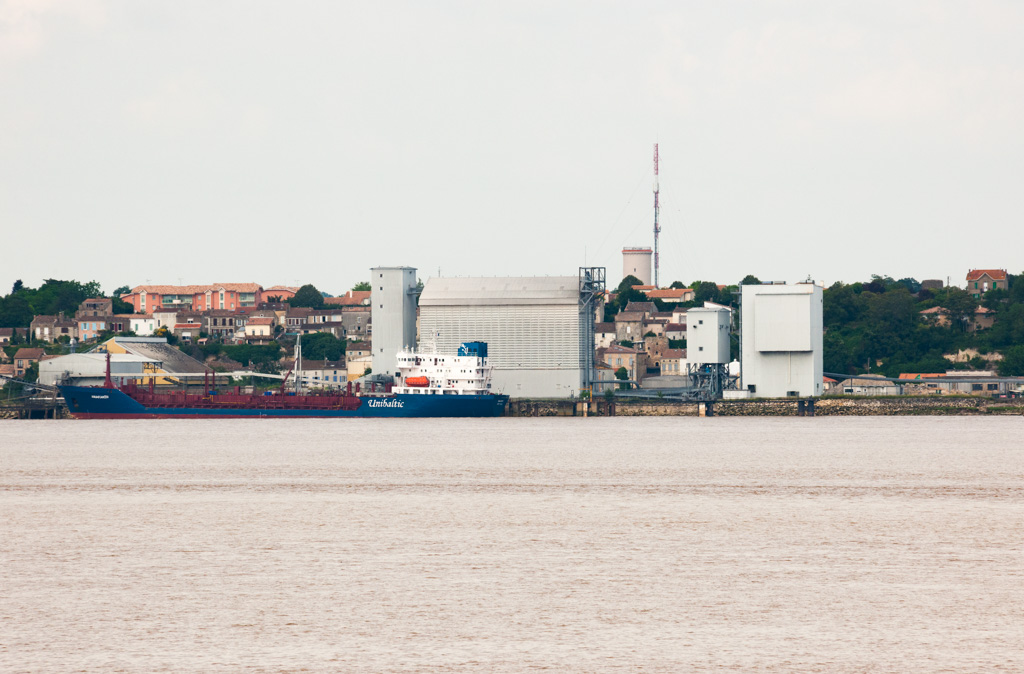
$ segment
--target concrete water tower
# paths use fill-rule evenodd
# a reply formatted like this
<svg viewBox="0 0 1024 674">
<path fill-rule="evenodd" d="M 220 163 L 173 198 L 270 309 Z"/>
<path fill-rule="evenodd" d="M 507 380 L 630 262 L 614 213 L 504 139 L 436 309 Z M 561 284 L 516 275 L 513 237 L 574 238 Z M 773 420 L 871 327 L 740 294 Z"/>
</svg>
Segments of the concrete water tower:
<svg viewBox="0 0 1024 674">
<path fill-rule="evenodd" d="M 643 285 L 651 285 L 652 273 L 652 256 L 653 252 L 650 247 L 627 247 L 622 250 L 623 260 L 623 278 L 630 275 L 634 276 L 640 280 Z"/>
</svg>

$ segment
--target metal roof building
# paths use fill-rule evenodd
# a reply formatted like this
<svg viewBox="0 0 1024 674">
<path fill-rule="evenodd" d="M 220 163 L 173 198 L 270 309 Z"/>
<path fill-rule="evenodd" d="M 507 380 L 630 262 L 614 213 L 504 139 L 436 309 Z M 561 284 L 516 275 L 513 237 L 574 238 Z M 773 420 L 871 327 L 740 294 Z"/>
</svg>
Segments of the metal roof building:
<svg viewBox="0 0 1024 674">
<path fill-rule="evenodd" d="M 39 383 L 51 386 L 62 383 L 80 386 L 102 386 L 106 376 L 106 353 L 76 353 L 43 360 L 39 364 Z M 159 361 L 131 354 L 112 354 L 110 366 L 112 379 L 120 384 L 120 375 L 142 375 L 147 366 L 156 367 L 162 365 Z"/>
<path fill-rule="evenodd" d="M 579 394 L 583 377 L 580 343 L 580 279 L 576 276 L 550 277 L 505 277 L 431 278 L 425 284 L 419 303 L 419 343 L 421 351 L 436 347 L 439 352 L 452 353 L 465 341 L 482 341 L 488 344 L 488 361 L 494 368 L 492 382 L 494 391 L 517 397 L 566 397 Z"/>
</svg>

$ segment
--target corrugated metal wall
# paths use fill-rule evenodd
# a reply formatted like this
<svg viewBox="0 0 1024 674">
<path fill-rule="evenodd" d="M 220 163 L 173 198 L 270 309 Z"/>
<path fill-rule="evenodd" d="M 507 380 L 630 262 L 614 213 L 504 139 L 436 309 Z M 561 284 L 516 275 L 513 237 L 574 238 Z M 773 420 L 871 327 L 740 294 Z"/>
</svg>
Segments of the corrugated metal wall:
<svg viewBox="0 0 1024 674">
<path fill-rule="evenodd" d="M 578 307 L 570 305 L 499 305 L 495 306 L 420 306 L 420 349 L 426 349 L 434 341 L 439 351 L 453 354 L 461 342 L 475 340 L 488 342 L 489 362 L 496 368 L 527 369 L 560 368 L 579 370 L 579 328 Z"/>
</svg>

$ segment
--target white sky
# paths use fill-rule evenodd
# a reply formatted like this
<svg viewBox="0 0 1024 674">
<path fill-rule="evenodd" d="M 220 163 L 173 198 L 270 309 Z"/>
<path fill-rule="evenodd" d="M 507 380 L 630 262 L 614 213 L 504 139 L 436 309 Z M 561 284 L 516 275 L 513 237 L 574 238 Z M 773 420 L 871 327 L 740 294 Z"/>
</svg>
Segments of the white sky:
<svg viewBox="0 0 1024 674">
<path fill-rule="evenodd" d="M 583 262 L 608 266 L 610 283 L 621 279 L 621 246 L 652 243 L 651 149 L 656 140 L 661 148 L 662 280 L 735 282 L 748 273 L 775 280 L 863 280 L 873 273 L 960 281 L 970 267 L 1024 269 L 1024 3 L 979 0 L 688 2 L 164 2 L 85 0 L 0 0 L 0 294 L 18 277 L 33 287 L 48 277 L 99 281 L 108 292 L 120 284 L 255 281 L 266 285 L 312 282 L 329 293 L 341 294 L 376 265 L 416 265 L 420 275 L 571 275 Z"/>
</svg>

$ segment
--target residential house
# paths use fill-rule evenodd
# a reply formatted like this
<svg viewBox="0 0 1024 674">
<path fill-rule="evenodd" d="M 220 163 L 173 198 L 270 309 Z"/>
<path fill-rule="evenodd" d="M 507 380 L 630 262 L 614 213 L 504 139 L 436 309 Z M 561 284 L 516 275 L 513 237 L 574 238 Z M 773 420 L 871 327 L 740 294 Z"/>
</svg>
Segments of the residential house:
<svg viewBox="0 0 1024 674">
<path fill-rule="evenodd" d="M 136 313 L 145 313 L 149 314 L 162 307 L 195 311 L 203 311 L 215 309 L 228 310 L 235 310 L 248 307 L 255 307 L 263 301 L 263 288 L 257 283 L 218 283 L 206 285 L 187 285 L 183 286 L 165 285 L 144 285 L 135 287 L 128 293 L 122 295 L 121 299 L 133 305 Z"/>
<path fill-rule="evenodd" d="M 349 342 L 346 347 L 346 357 L 350 359 L 357 358 L 361 358 L 365 356 L 372 356 L 372 343 L 369 341 L 362 341 L 360 342 Z"/>
<path fill-rule="evenodd" d="M 650 318 L 657 312 L 657 306 L 652 302 L 628 302 L 623 311 L 628 312 L 638 312 L 642 313 L 645 319 Z"/>
<path fill-rule="evenodd" d="M 274 330 L 276 323 L 276 319 L 268 316 L 255 316 L 249 318 L 244 328 L 244 338 L 247 343 L 266 343 L 272 340 L 274 336 Z"/>
<path fill-rule="evenodd" d="M 309 360 L 302 359 L 301 381 L 306 385 L 311 386 L 323 385 L 330 386 L 342 386 L 346 384 L 348 379 L 345 361 Z"/>
<path fill-rule="evenodd" d="M 152 336 L 158 326 L 157 320 L 153 315 L 141 314 L 127 315 L 130 326 L 130 330 L 138 336 L 143 337 Z"/>
<path fill-rule="evenodd" d="M 325 309 L 313 310 L 307 317 L 306 324 L 318 324 L 342 322 L 342 318 L 343 312 L 341 308 L 327 308 Z"/>
<path fill-rule="evenodd" d="M 994 324 L 995 316 L 995 312 L 985 307 L 979 306 L 975 311 L 973 319 L 970 325 L 970 330 L 975 330 L 991 328 Z"/>
<path fill-rule="evenodd" d="M 329 305 L 344 306 L 364 306 L 369 307 L 371 300 L 371 291 L 350 291 L 342 296 L 325 298 L 325 304 Z"/>
<path fill-rule="evenodd" d="M 14 376 L 19 379 L 24 377 L 26 373 L 33 363 L 37 363 L 44 356 L 44 350 L 41 348 L 30 348 L 22 347 L 16 352 L 13 358 L 14 372 Z"/>
<path fill-rule="evenodd" d="M 232 340 L 235 336 L 238 330 L 238 322 L 245 317 L 245 314 L 229 310 L 210 310 L 202 313 L 202 321 L 206 333 L 211 337 L 217 337 L 223 340 Z"/>
<path fill-rule="evenodd" d="M 78 327 L 78 337 L 80 341 L 88 341 L 97 338 L 102 332 L 127 332 L 131 330 L 130 315 L 108 315 L 106 316 L 90 316 L 77 319 Z"/>
<path fill-rule="evenodd" d="M 372 354 L 362 356 L 355 356 L 351 357 L 346 354 L 346 368 L 348 380 L 352 381 L 364 376 L 368 370 L 372 369 Z"/>
<path fill-rule="evenodd" d="M 342 321 L 346 337 L 351 340 L 360 340 L 368 338 L 372 334 L 371 327 L 371 314 L 370 307 L 359 307 L 346 308 L 342 313 Z"/>
<path fill-rule="evenodd" d="M 287 310 L 285 317 L 285 326 L 290 331 L 295 331 L 307 323 L 309 316 L 316 310 L 306 307 L 292 307 Z"/>
<path fill-rule="evenodd" d="M 644 353 L 635 349 L 618 345 L 614 345 L 603 350 L 601 357 L 604 363 L 617 372 L 622 367 L 626 368 L 628 379 L 639 383 L 638 373 L 641 377 L 647 373 Z"/>
<path fill-rule="evenodd" d="M 90 298 L 83 301 L 76 312 L 75 319 L 93 318 L 111 316 L 114 314 L 112 303 L 113 300 L 109 298 Z"/>
<path fill-rule="evenodd" d="M 661 376 L 682 376 L 687 375 L 686 349 L 666 349 L 661 353 L 660 364 L 660 372 Z"/>
<path fill-rule="evenodd" d="M 174 325 L 179 322 L 178 319 L 179 309 L 168 309 L 155 309 L 151 314 L 155 321 L 155 329 L 159 329 L 165 326 L 168 330 L 172 330 Z"/>
<path fill-rule="evenodd" d="M 1008 277 L 1005 269 L 975 269 L 969 271 L 966 278 L 967 284 L 967 291 L 976 299 L 980 299 L 983 294 L 990 290 L 997 289 L 1007 290 L 1008 286 Z"/>
<path fill-rule="evenodd" d="M 8 364 L 0 364 L 0 386 L 5 385 L 5 380 L 15 378 L 15 366 L 12 362 Z"/>
<path fill-rule="evenodd" d="M 940 306 L 936 306 L 920 311 L 919 313 L 922 319 L 937 326 L 947 326 L 950 324 L 949 313 L 946 309 Z"/>
<path fill-rule="evenodd" d="M 643 340 L 644 314 L 641 312 L 634 312 L 620 311 L 615 317 L 614 321 L 616 328 L 616 341 L 620 342 L 625 341 L 634 342 Z"/>
<path fill-rule="evenodd" d="M 281 308 L 274 308 L 266 307 L 254 310 L 248 314 L 250 320 L 253 318 L 269 318 L 273 319 L 273 326 L 279 325 L 283 326 L 285 323 L 285 318 L 287 310 L 287 306 L 283 304 Z"/>
<path fill-rule="evenodd" d="M 346 331 L 343 322 L 338 321 L 334 322 L 327 322 L 307 323 L 297 330 L 303 334 L 328 333 L 339 339 L 346 339 Z"/>
<path fill-rule="evenodd" d="M 646 355 L 646 374 L 656 374 L 660 369 L 663 356 L 665 352 L 670 350 L 667 337 L 660 335 L 645 337 L 643 343 L 643 348 Z"/>
<path fill-rule="evenodd" d="M 182 322 L 174 325 L 172 331 L 175 336 L 184 341 L 188 342 L 198 340 L 203 329 L 203 323 L 196 321 L 192 322 Z"/>
<path fill-rule="evenodd" d="M 262 295 L 262 302 L 284 302 L 292 298 L 297 293 L 300 288 L 298 287 L 277 285 L 264 289 Z"/>
<path fill-rule="evenodd" d="M 602 348 L 606 348 L 612 345 L 616 340 L 616 324 L 613 322 L 601 322 L 594 325 L 595 333 L 595 349 Z"/>
<path fill-rule="evenodd" d="M 652 336 L 657 337 L 663 337 L 665 332 L 667 321 L 654 318 L 643 321 L 643 336 L 646 339 Z"/>
<path fill-rule="evenodd" d="M 995 312 L 979 305 L 975 310 L 973 317 L 967 324 L 967 329 L 971 331 L 989 328 L 994 325 L 995 316 Z M 950 325 L 950 321 L 949 312 L 943 307 L 936 306 L 919 312 L 923 320 L 931 323 L 937 326 L 946 326 Z"/>
<path fill-rule="evenodd" d="M 694 301 L 694 290 L 687 288 L 668 288 L 664 289 L 655 289 L 644 292 L 650 300 L 657 299 L 669 304 L 673 304 Z"/>
<path fill-rule="evenodd" d="M 16 335 L 23 341 L 28 341 L 29 329 L 27 328 L 0 328 L 0 346 L 9 345 Z"/>
<path fill-rule="evenodd" d="M 686 338 L 686 325 L 679 323 L 668 323 L 665 327 L 665 337 L 670 340 L 681 340 Z"/>
<path fill-rule="evenodd" d="M 29 327 L 34 340 L 49 342 L 54 342 L 62 337 L 66 337 L 70 340 L 77 338 L 77 324 L 72 320 L 66 319 L 64 313 L 60 312 L 57 316 L 41 315 L 35 317 Z"/>
</svg>

